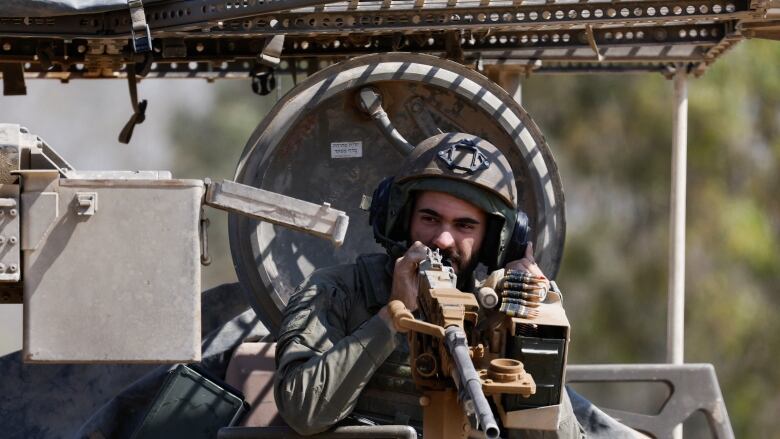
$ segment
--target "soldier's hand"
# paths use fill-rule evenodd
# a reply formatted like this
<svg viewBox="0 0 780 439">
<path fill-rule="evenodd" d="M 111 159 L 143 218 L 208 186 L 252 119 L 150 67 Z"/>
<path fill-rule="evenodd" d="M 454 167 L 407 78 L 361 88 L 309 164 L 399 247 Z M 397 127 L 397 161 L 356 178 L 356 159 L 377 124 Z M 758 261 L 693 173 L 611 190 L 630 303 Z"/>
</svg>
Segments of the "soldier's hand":
<svg viewBox="0 0 780 439">
<path fill-rule="evenodd" d="M 407 251 L 404 255 L 396 260 L 394 269 L 391 296 L 389 300 L 401 300 L 410 311 L 414 312 L 418 306 L 417 298 L 419 286 L 419 272 L 418 274 L 419 263 L 427 257 L 428 248 L 417 240 Z"/>
<path fill-rule="evenodd" d="M 549 281 L 537 264 L 533 255 L 533 244 L 529 242 L 524 257 L 518 260 L 509 262 L 505 268 L 509 270 L 528 273 L 536 278 L 541 278 L 540 282 L 544 283 L 547 290 L 549 291 L 550 287 Z"/>
</svg>

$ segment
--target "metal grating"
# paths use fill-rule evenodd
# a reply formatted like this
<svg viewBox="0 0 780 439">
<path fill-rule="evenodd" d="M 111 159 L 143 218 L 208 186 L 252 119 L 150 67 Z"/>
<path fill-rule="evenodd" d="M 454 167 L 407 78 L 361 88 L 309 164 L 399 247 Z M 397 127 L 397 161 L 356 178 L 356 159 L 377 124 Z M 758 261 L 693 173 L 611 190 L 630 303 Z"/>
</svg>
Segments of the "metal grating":
<svg viewBox="0 0 780 439">
<path fill-rule="evenodd" d="M 376 52 L 399 51 L 427 53 L 450 58 L 482 70 L 515 69 L 526 73 L 669 72 L 681 64 L 699 75 L 724 52 L 745 37 L 771 38 L 776 34 L 774 18 L 779 14 L 772 1 L 726 0 L 661 1 L 657 0 L 614 1 L 542 0 L 397 0 L 347 1 L 325 4 L 318 0 L 199 0 L 156 3 L 146 7 L 146 15 L 155 41 L 151 60 L 132 53 L 129 37 L 130 16 L 126 9 L 104 13 L 46 17 L 0 17 L 0 63 L 22 65 L 27 77 L 71 78 L 124 77 L 124 65 L 129 62 L 144 63 L 151 76 L 166 77 L 192 76 L 210 79 L 240 77 L 274 68 L 279 70 L 306 73 L 352 56 Z M 267 41 L 274 36 L 285 37 L 280 66 L 273 66 L 259 59 Z"/>
</svg>

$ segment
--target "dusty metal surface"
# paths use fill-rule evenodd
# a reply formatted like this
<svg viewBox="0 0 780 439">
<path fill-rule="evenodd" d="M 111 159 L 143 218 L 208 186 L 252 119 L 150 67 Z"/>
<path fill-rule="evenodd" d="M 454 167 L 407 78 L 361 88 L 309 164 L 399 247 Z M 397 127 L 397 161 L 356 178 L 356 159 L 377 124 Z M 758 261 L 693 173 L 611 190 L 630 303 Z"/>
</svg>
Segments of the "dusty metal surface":
<svg viewBox="0 0 780 439">
<path fill-rule="evenodd" d="M 4 286 L 16 284 L 21 280 L 20 270 L 21 264 L 19 204 L 19 185 L 9 184 L 0 184 L 0 281 Z"/>
<path fill-rule="evenodd" d="M 329 240 L 337 246 L 343 243 L 348 227 L 348 218 L 344 212 L 331 207 L 329 203 L 316 204 L 234 182 L 229 180 L 223 180 L 219 182 L 207 181 L 207 189 L 204 202 L 209 206 L 235 213 L 245 215 L 263 221 L 283 226 Z"/>
<path fill-rule="evenodd" d="M 734 434 L 713 366 L 709 364 L 666 365 L 662 364 L 618 364 L 614 365 L 570 365 L 567 369 L 567 382 L 572 383 L 642 382 L 666 384 L 671 393 L 658 414 L 634 413 L 620 410 L 604 409 L 607 413 L 629 426 L 658 438 L 670 438 L 675 427 L 687 419 L 697 411 L 704 413 L 710 426 L 712 437 L 719 439 L 734 439 Z"/>
<path fill-rule="evenodd" d="M 385 251 L 374 241 L 367 214 L 359 208 L 363 195 L 371 195 L 381 179 L 395 173 L 403 158 L 372 120 L 357 106 L 357 93 L 364 86 L 371 85 L 379 89 L 385 100 L 383 105 L 394 125 L 412 145 L 429 137 L 429 130 L 468 132 L 491 142 L 503 152 L 513 169 L 519 193 L 519 204 L 529 216 L 541 268 L 552 277 L 559 266 L 565 232 L 564 201 L 559 175 L 543 136 L 524 110 L 503 90 L 483 76 L 458 64 L 428 56 L 409 54 L 389 54 L 361 57 L 332 67 L 309 78 L 285 96 L 255 130 L 242 156 L 236 178 L 238 182 L 316 203 L 329 202 L 334 207 L 345 211 L 351 219 L 344 245 L 336 250 L 327 242 L 281 229 L 265 223 L 231 217 L 230 224 L 231 249 L 240 280 L 250 295 L 253 307 L 272 333 L 278 328 L 281 309 L 294 289 L 314 268 L 353 262 L 358 254 Z"/>
<path fill-rule="evenodd" d="M 198 223 L 203 187 L 200 180 L 61 180 L 59 170 L 21 171 L 24 188 L 21 198 L 22 237 L 24 288 L 24 360 L 30 362 L 185 362 L 200 360 L 200 273 Z"/>
<path fill-rule="evenodd" d="M 154 43 L 150 59 L 134 53 L 130 37 L 130 14 L 127 10 L 42 17 L 0 17 L 0 65 L 5 76 L 18 78 L 23 69 L 27 76 L 64 79 L 125 76 L 125 62 L 143 62 L 152 77 L 196 76 L 205 78 L 246 77 L 271 68 L 298 73 L 311 73 L 332 63 L 361 54 L 394 51 L 419 52 L 448 57 L 479 69 L 508 68 L 537 73 L 567 73 L 646 71 L 669 73 L 677 62 L 699 74 L 734 44 L 748 37 L 778 39 L 777 9 L 770 0 L 636 0 L 632 1 L 424 0 L 345 1 L 333 3 L 315 0 L 257 1 L 200 0 L 159 2 L 146 6 L 146 17 Z M 284 36 L 281 65 L 275 66 L 263 54 L 272 36 Z M 23 84 L 16 80 L 17 88 L 8 91 L 23 92 Z"/>
</svg>

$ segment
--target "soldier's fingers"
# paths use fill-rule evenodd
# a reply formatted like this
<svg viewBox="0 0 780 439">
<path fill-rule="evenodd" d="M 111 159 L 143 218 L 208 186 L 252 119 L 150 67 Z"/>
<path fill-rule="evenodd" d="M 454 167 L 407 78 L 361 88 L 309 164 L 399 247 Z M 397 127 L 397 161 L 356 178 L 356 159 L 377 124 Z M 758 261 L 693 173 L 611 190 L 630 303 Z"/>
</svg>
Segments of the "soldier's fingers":
<svg viewBox="0 0 780 439">
<path fill-rule="evenodd" d="M 429 251 L 428 247 L 423 244 L 419 241 L 415 241 L 409 249 L 404 256 L 415 262 L 419 262 L 426 258 Z"/>
<path fill-rule="evenodd" d="M 427 247 L 417 240 L 410 247 L 402 257 L 396 259 L 396 268 L 407 267 L 416 269 L 420 262 L 427 257 L 428 251 Z"/>
<path fill-rule="evenodd" d="M 532 242 L 528 242 L 525 253 L 524 258 L 530 261 L 531 262 L 535 262 L 534 255 L 533 247 L 533 243 Z"/>
</svg>

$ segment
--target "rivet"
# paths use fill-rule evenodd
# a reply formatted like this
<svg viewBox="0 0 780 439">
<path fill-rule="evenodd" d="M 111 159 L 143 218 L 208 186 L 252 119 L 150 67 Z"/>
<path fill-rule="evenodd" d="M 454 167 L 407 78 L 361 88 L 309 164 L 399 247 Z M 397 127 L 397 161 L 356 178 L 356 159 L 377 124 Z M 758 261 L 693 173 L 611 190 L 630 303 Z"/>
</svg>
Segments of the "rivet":
<svg viewBox="0 0 780 439">
<path fill-rule="evenodd" d="M 82 53 L 86 52 L 86 48 L 87 49 L 85 45 L 78 45 L 77 47 L 77 51 L 78 53 Z"/>
<path fill-rule="evenodd" d="M 1 263 L 0 264 L 0 272 L 4 272 L 5 270 L 5 265 Z"/>
<path fill-rule="evenodd" d="M 17 267 L 18 268 L 16 264 L 11 264 L 9 267 L 9 271 L 13 273 L 17 271 Z"/>
<path fill-rule="evenodd" d="M 205 48 L 204 44 L 202 43 L 197 43 L 196 47 L 196 51 L 199 52 L 203 52 Z"/>
<path fill-rule="evenodd" d="M 11 209 L 9 212 L 10 216 L 15 217 L 17 214 L 17 210 L 15 209 Z"/>
<path fill-rule="evenodd" d="M 5 237 L 4 236 L 0 236 L 0 245 L 4 244 L 5 241 Z"/>
<path fill-rule="evenodd" d="M 12 245 L 14 245 L 18 242 L 17 237 L 13 236 L 12 235 L 9 239 L 9 243 Z"/>
<path fill-rule="evenodd" d="M 4 42 L 2 47 L 4 51 L 10 51 L 12 48 L 12 46 L 10 42 Z"/>
</svg>

